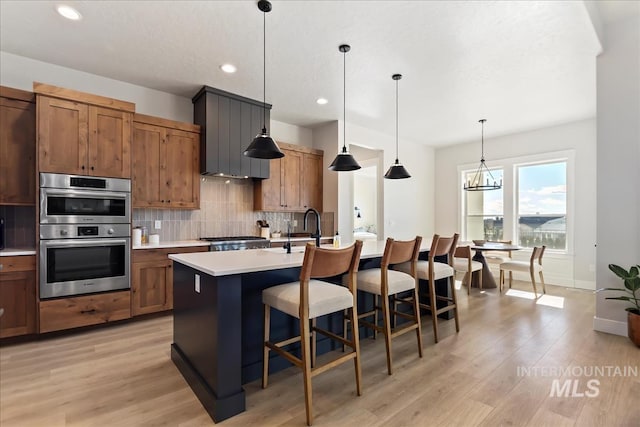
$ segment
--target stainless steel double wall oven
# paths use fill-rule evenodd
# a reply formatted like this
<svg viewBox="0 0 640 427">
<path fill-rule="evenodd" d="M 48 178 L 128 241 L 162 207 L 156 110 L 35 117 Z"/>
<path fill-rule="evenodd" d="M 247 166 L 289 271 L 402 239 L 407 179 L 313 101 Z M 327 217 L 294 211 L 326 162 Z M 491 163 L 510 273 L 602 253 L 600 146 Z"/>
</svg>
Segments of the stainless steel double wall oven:
<svg viewBox="0 0 640 427">
<path fill-rule="evenodd" d="M 130 288 L 131 181 L 127 179 L 94 177 L 46 173 L 40 173 L 40 295 L 42 299 Z"/>
</svg>

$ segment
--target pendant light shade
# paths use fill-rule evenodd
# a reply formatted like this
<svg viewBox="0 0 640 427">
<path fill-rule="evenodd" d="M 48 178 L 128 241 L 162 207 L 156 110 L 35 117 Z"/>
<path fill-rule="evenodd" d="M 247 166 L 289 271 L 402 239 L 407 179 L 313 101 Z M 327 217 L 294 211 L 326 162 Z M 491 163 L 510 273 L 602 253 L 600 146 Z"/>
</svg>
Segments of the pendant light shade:
<svg viewBox="0 0 640 427">
<path fill-rule="evenodd" d="M 260 134 L 257 135 L 243 153 L 247 157 L 263 159 L 272 159 L 284 157 L 284 153 L 279 148 L 275 141 L 269 135 L 266 126 L 266 13 L 272 11 L 272 6 L 270 2 L 266 0 L 261 0 L 257 2 L 259 10 L 263 12 L 263 126 Z"/>
<path fill-rule="evenodd" d="M 403 179 L 410 178 L 411 176 L 403 165 L 399 162 L 398 155 L 398 118 L 398 81 L 402 78 L 402 74 L 395 74 L 391 76 L 396 83 L 396 157 L 395 162 L 388 170 L 384 176 L 384 178 L 389 179 Z"/>
<path fill-rule="evenodd" d="M 344 44 L 339 46 L 339 51 L 343 53 L 344 64 L 343 69 L 343 88 L 344 92 L 343 103 L 344 118 L 343 129 L 343 146 L 341 152 L 340 151 L 328 168 L 330 170 L 339 172 L 346 171 L 351 171 L 360 169 L 361 167 L 352 155 L 347 151 L 346 144 L 346 54 L 350 49 L 349 45 Z"/>
<path fill-rule="evenodd" d="M 484 153 L 483 149 L 484 145 L 484 134 L 483 130 L 486 119 L 480 119 L 479 122 L 482 126 L 482 134 L 481 157 L 480 164 L 477 169 L 472 180 L 466 181 L 464 183 L 464 190 L 469 191 L 479 191 L 496 190 L 502 188 L 502 178 L 498 184 L 491 172 L 486 165 L 484 157 Z M 486 173 L 486 182 L 483 181 L 483 177 Z"/>
</svg>

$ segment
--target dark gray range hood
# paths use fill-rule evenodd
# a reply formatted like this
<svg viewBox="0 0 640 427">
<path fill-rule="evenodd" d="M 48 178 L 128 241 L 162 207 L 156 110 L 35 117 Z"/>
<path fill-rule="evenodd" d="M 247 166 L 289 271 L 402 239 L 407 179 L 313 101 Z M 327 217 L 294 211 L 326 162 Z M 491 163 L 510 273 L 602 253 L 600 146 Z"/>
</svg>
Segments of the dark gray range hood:
<svg viewBox="0 0 640 427">
<path fill-rule="evenodd" d="M 263 113 L 265 105 L 261 102 L 207 86 L 203 86 L 200 90 L 192 99 L 194 106 L 194 123 L 201 126 L 201 145 L 200 157 L 201 161 L 200 172 L 204 175 L 220 175 L 238 177 L 263 178 L 269 178 L 269 160 L 249 158 L 243 155 L 244 151 L 256 135 L 260 133 L 263 125 Z M 270 104 L 266 104 L 266 126 L 270 130 Z"/>
</svg>

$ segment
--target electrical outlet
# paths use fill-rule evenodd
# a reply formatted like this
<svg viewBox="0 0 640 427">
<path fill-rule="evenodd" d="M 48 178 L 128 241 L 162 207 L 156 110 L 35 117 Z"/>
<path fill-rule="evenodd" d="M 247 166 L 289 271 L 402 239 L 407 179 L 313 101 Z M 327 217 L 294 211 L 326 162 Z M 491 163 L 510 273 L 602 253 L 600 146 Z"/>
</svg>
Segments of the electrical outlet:
<svg viewBox="0 0 640 427">
<path fill-rule="evenodd" d="M 200 293 L 200 275 L 196 274 L 195 275 L 195 291 L 196 293 Z"/>
<path fill-rule="evenodd" d="M 161 221 L 159 220 L 155 220 L 154 227 L 156 230 L 161 229 Z"/>
<path fill-rule="evenodd" d="M 292 220 L 292 225 L 294 228 L 297 227 L 297 220 L 293 219 L 295 220 Z"/>
</svg>

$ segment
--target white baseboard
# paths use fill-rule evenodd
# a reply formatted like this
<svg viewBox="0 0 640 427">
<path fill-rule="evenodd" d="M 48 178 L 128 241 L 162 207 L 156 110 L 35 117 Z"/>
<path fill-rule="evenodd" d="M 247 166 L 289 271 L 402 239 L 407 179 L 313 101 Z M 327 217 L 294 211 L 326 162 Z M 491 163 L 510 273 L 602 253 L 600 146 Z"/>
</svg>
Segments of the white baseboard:
<svg viewBox="0 0 640 427">
<path fill-rule="evenodd" d="M 576 288 L 588 290 L 596 290 L 596 283 L 595 281 L 575 280 L 574 283 Z"/>
<path fill-rule="evenodd" d="M 593 326 L 594 330 L 611 334 L 622 336 L 628 336 L 628 332 L 627 323 L 603 318 L 599 318 L 594 315 Z"/>
</svg>

